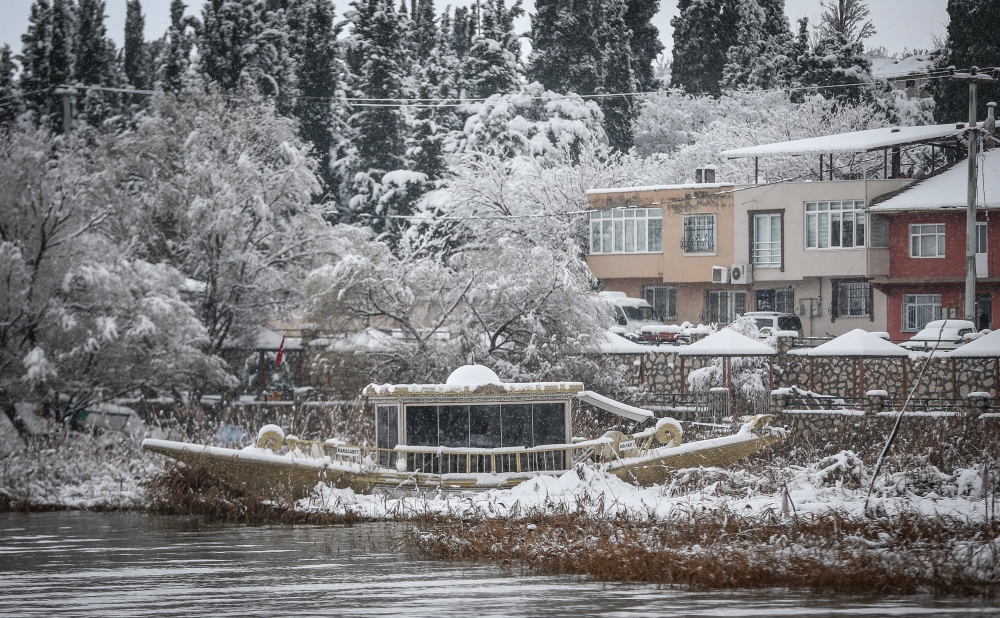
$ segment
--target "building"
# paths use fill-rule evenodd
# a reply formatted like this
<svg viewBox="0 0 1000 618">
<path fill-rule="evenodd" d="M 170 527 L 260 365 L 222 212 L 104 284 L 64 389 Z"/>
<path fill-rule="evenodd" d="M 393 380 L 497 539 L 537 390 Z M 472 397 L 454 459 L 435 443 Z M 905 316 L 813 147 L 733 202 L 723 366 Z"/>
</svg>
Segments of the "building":
<svg viewBox="0 0 1000 618">
<path fill-rule="evenodd" d="M 607 290 L 625 292 L 628 296 L 644 298 L 652 305 L 660 318 L 667 322 L 727 322 L 746 309 L 746 286 L 733 286 L 723 274 L 733 262 L 733 183 L 704 182 L 679 185 L 594 189 L 587 192 L 590 228 L 589 267 Z M 714 180 L 714 169 L 700 170 L 709 181 Z"/>
<path fill-rule="evenodd" d="M 886 276 L 876 278 L 873 285 L 887 296 L 888 330 L 892 338 L 907 339 L 931 320 L 946 318 L 963 318 L 965 297 L 966 257 L 966 217 L 968 177 L 967 159 L 901 192 L 877 201 L 870 209 L 875 223 L 887 229 L 886 253 L 889 260 Z M 1000 240 L 1000 150 L 990 150 L 980 156 L 976 242 L 977 297 L 976 302 L 978 326 L 992 328 L 1000 319 L 1000 265 L 997 258 Z"/>
</svg>

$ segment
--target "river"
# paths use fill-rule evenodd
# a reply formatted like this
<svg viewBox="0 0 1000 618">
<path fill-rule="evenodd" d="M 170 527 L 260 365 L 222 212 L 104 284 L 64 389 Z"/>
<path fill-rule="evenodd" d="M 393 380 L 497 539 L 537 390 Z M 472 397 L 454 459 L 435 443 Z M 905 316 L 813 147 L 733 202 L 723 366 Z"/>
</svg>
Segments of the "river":
<svg viewBox="0 0 1000 618">
<path fill-rule="evenodd" d="M 367 524 L 350 527 L 252 527 L 205 524 L 193 518 L 151 516 L 132 513 L 59 512 L 30 514 L 0 513 L 0 616 L 321 616 L 475 616 L 841 616 L 845 615 L 950 616 L 999 613 L 997 608 L 974 603 L 914 598 L 879 599 L 813 596 L 780 591 L 699 593 L 645 586 L 606 585 L 569 577 L 547 577 L 503 574 L 498 568 L 422 560 L 395 549 L 393 540 L 402 530 L 391 524 Z"/>
</svg>

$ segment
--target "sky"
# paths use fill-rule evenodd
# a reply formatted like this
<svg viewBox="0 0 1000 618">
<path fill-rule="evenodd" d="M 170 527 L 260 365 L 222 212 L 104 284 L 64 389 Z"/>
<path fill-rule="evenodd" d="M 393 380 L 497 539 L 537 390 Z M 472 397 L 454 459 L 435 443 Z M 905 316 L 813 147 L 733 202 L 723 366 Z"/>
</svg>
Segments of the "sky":
<svg viewBox="0 0 1000 618">
<path fill-rule="evenodd" d="M 944 36 L 948 21 L 946 9 L 947 0 L 871 0 L 869 4 L 873 23 L 878 33 L 867 42 L 869 46 L 884 46 L 890 53 L 901 52 L 905 49 L 933 47 L 932 35 Z M 21 43 L 20 36 L 26 30 L 32 0 L 0 0 L 0 13 L 4 18 L 0 23 L 0 43 L 9 43 L 14 50 L 20 51 Z M 169 0 L 144 0 L 142 4 L 146 20 L 146 39 L 155 39 L 163 35 L 169 23 Z M 123 45 L 126 0 L 107 0 L 108 30 L 119 46 Z M 794 29 L 798 17 L 809 17 L 811 22 L 817 21 L 820 11 L 819 0 L 786 0 L 786 12 Z M 660 31 L 661 37 L 667 50 L 671 48 L 671 34 L 670 19 L 677 13 L 675 0 L 661 0 L 661 9 L 653 21 Z M 441 10 L 444 5 L 463 6 L 473 4 L 475 0 L 436 0 L 436 6 Z M 515 23 L 518 32 L 525 32 L 531 27 L 526 15 Z M 186 0 L 190 3 L 187 13 L 200 13 L 201 0 Z M 334 0 L 340 15 L 349 8 L 348 0 Z M 526 13 L 533 13 L 533 0 L 525 0 Z"/>
</svg>

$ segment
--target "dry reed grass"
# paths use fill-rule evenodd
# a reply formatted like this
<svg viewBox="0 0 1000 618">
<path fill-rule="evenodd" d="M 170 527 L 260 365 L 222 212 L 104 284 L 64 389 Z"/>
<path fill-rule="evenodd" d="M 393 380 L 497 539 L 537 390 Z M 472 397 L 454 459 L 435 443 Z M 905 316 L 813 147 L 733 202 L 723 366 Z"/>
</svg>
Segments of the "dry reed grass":
<svg viewBox="0 0 1000 618">
<path fill-rule="evenodd" d="M 976 524 L 950 517 L 927 517 L 914 513 L 871 519 L 849 516 L 836 511 L 784 520 L 776 513 L 746 515 L 728 510 L 691 510 L 657 521 L 639 515 L 597 519 L 581 513 L 531 516 L 517 520 L 439 518 L 406 535 L 407 546 L 424 556 L 453 561 L 493 562 L 506 569 L 545 574 L 585 575 L 601 581 L 677 585 L 694 590 L 783 588 L 825 593 L 882 594 L 917 594 L 993 598 L 1000 584 L 1000 560 L 991 541 L 1000 535 L 998 523 Z"/>
</svg>

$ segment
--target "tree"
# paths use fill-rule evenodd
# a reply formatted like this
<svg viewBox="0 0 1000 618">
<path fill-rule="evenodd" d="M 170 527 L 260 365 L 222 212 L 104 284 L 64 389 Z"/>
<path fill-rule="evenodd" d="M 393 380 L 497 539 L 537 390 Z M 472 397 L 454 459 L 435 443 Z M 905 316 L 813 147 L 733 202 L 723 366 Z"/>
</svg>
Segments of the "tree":
<svg viewBox="0 0 1000 618">
<path fill-rule="evenodd" d="M 124 70 L 130 84 L 137 89 L 144 89 L 150 86 L 146 69 L 148 61 L 144 31 L 145 21 L 139 0 L 128 0 L 126 6 L 126 17 L 124 55 Z"/>
<path fill-rule="evenodd" d="M 602 28 L 601 0 L 582 0 L 568 5 L 560 0 L 544 0 L 536 2 L 536 13 L 531 17 L 532 29 L 532 51 L 529 61 L 528 78 L 542 84 L 546 89 L 563 93 L 572 92 L 582 95 L 593 95 L 602 84 L 601 68 L 603 51 L 598 38 Z"/>
<path fill-rule="evenodd" d="M 163 51 L 157 59 L 157 76 L 160 89 L 176 93 L 181 91 L 184 86 L 184 76 L 190 64 L 190 56 L 193 43 L 193 36 L 187 32 L 189 27 L 196 32 L 197 21 L 192 18 L 184 18 L 184 12 L 186 5 L 180 0 L 172 0 L 170 7 L 171 24 L 167 33 L 167 38 Z"/>
<path fill-rule="evenodd" d="M 77 10 L 78 14 L 75 45 L 76 53 L 76 70 L 75 81 L 85 85 L 118 87 L 122 85 L 120 71 L 116 61 L 116 46 L 107 34 L 104 22 L 106 18 L 104 0 L 80 0 Z M 123 106 L 121 94 L 94 90 L 85 90 L 77 100 L 78 116 L 85 118 L 91 125 L 98 126 L 106 119 L 121 112 Z"/>
<path fill-rule="evenodd" d="M 0 130 L 10 127 L 23 109 L 23 100 L 16 79 L 17 67 L 13 60 L 10 46 L 6 44 L 0 47 Z"/>
<path fill-rule="evenodd" d="M 468 95 L 472 98 L 485 98 L 494 94 L 501 94 L 515 90 L 519 83 L 519 41 L 513 29 L 513 21 L 522 14 L 521 0 L 517 0 L 510 9 L 506 8 L 504 0 L 486 0 L 480 6 L 478 32 L 472 36 L 472 44 L 462 64 L 463 77 L 469 88 Z"/>
<path fill-rule="evenodd" d="M 944 52 L 937 63 L 938 68 L 954 66 L 961 70 L 967 70 L 973 66 L 984 68 L 1000 66 L 1000 46 L 995 37 L 992 26 L 1000 17 L 1000 0 L 949 0 L 947 7 L 950 18 Z M 931 88 L 935 102 L 934 117 L 938 123 L 948 123 L 967 120 L 969 103 L 968 85 L 946 79 L 932 80 Z M 981 119 L 986 117 L 986 103 L 1000 100 L 1000 83 L 978 85 L 977 118 Z"/>
<path fill-rule="evenodd" d="M 795 81 L 802 86 L 840 86 L 826 93 L 840 100 L 859 101 L 874 97 L 876 83 L 871 74 L 871 61 L 864 49 L 864 38 L 875 34 L 870 22 L 865 21 L 868 14 L 867 6 L 860 0 L 830 0 L 820 4 L 824 9 L 819 30 L 819 38 L 814 49 L 806 49 L 796 61 Z M 806 22 L 801 22 L 799 39 L 803 37 Z M 793 49 L 800 49 L 804 44 L 800 41 L 793 45 Z"/>
<path fill-rule="evenodd" d="M 621 97 L 609 96 L 601 97 L 598 101 L 604 115 L 604 128 L 610 147 L 621 152 L 626 152 L 634 146 L 633 125 L 638 115 L 638 105 L 634 96 L 629 96 L 638 88 L 632 62 L 631 31 L 627 26 L 625 20 L 626 5 L 624 0 L 605 0 L 602 13 L 600 37 L 602 42 L 602 62 L 601 66 L 602 94 L 609 95 L 620 93 L 628 93 Z"/>
<path fill-rule="evenodd" d="M 671 80 L 671 86 L 695 94 L 706 93 L 717 97 L 721 92 L 721 85 L 728 49 L 737 42 L 740 14 L 738 8 L 740 0 L 679 0 L 678 5 L 679 14 L 671 20 L 674 41 Z"/>
<path fill-rule="evenodd" d="M 652 22 L 653 17 L 657 14 L 660 8 L 660 0 L 628 0 L 626 13 L 624 18 L 626 27 L 631 30 L 631 47 L 633 59 L 632 64 L 638 90 L 646 92 L 660 89 L 660 83 L 654 73 L 653 63 L 664 47 L 659 37 L 659 30 Z"/>
<path fill-rule="evenodd" d="M 866 39 L 876 34 L 875 28 L 868 18 L 870 11 L 864 0 L 821 0 L 820 5 L 824 10 L 821 14 L 819 28 L 820 35 L 833 38 L 840 37 L 850 43 L 862 43 Z"/>
<path fill-rule="evenodd" d="M 723 83 L 726 88 L 755 88 L 768 89 L 784 85 L 783 76 L 790 61 L 789 55 L 793 41 L 784 9 L 784 0 L 741 0 L 738 6 L 740 17 L 736 40 L 728 50 L 726 64 L 723 70 Z"/>
</svg>

